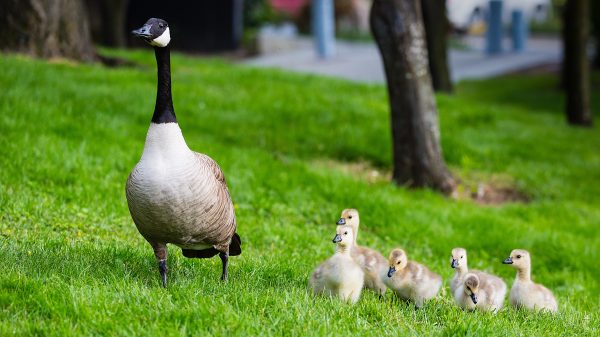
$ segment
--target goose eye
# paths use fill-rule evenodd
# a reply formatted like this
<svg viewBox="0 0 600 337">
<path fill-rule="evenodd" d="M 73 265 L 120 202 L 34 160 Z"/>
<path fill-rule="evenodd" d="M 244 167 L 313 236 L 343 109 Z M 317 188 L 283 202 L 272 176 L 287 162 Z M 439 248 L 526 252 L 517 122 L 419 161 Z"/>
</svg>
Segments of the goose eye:
<svg viewBox="0 0 600 337">
<path fill-rule="evenodd" d="M 520 257 L 521 259 L 521 255 L 520 255 L 515 256 L 519 259 Z"/>
<path fill-rule="evenodd" d="M 162 28 L 164 27 L 164 24 L 163 23 L 159 23 L 159 27 Z"/>
</svg>

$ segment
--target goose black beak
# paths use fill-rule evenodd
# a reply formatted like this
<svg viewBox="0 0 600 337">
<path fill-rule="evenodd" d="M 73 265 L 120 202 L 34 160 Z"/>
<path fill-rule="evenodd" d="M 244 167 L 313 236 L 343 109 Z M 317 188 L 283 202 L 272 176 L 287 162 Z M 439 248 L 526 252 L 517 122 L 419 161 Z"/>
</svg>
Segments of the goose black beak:
<svg viewBox="0 0 600 337">
<path fill-rule="evenodd" d="M 340 235 L 338 234 L 337 233 L 332 241 L 333 243 L 337 243 L 342 241 L 342 239 Z"/>
<path fill-rule="evenodd" d="M 476 303 L 477 305 L 477 296 L 473 293 L 471 293 L 470 297 L 475 305 Z"/>
<path fill-rule="evenodd" d="M 341 218 L 337 221 L 337 225 L 345 225 L 346 223 L 345 219 L 343 218 Z"/>
<path fill-rule="evenodd" d="M 458 261 L 456 259 L 452 259 L 451 263 L 451 267 L 453 268 L 457 268 L 458 266 Z"/>
<path fill-rule="evenodd" d="M 507 258 L 501 263 L 506 264 L 513 264 L 513 262 L 512 257 L 509 257 Z"/>
<path fill-rule="evenodd" d="M 391 266 L 388 271 L 387 276 L 391 278 L 396 271 L 395 267 Z"/>
<path fill-rule="evenodd" d="M 144 26 L 138 29 L 132 31 L 131 33 L 136 36 L 139 37 L 146 39 L 150 38 L 152 35 L 150 31 L 151 29 L 151 25 L 144 25 Z"/>
</svg>

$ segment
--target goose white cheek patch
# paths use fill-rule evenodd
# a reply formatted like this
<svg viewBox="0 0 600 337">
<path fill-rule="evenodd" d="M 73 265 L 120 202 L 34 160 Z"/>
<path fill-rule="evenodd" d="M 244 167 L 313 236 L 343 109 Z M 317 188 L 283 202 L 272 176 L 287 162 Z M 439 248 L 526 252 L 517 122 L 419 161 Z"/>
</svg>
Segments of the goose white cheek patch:
<svg viewBox="0 0 600 337">
<path fill-rule="evenodd" d="M 169 44 L 170 40 L 170 36 L 169 27 L 167 27 L 163 33 L 158 37 L 152 40 L 150 44 L 156 46 L 161 47 L 165 47 Z"/>
</svg>

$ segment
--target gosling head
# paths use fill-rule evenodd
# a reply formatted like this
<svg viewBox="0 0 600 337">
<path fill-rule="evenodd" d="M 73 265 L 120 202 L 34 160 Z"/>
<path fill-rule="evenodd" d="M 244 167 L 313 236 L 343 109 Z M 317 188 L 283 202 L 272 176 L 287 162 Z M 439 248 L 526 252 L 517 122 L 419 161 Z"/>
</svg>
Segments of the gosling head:
<svg viewBox="0 0 600 337">
<path fill-rule="evenodd" d="M 132 31 L 132 34 L 143 39 L 148 43 L 153 46 L 158 47 L 165 47 L 169 44 L 171 39 L 170 34 L 168 23 L 164 20 L 156 18 L 151 18 L 140 28 Z"/>
<path fill-rule="evenodd" d="M 348 225 L 353 227 L 354 228 L 358 227 L 359 221 L 359 214 L 357 210 L 355 209 L 344 209 L 341 214 L 340 218 L 337 222 L 337 225 Z"/>
<path fill-rule="evenodd" d="M 457 268 L 463 268 L 467 266 L 467 257 L 466 250 L 463 248 L 453 248 L 451 254 L 451 267 L 456 269 Z"/>
<path fill-rule="evenodd" d="M 522 269 L 529 268 L 531 263 L 530 259 L 530 255 L 528 251 L 520 249 L 516 249 L 511 252 L 510 256 L 503 261 L 504 264 L 509 264 L 513 266 L 518 269 Z"/>
<path fill-rule="evenodd" d="M 478 299 L 477 298 L 478 290 L 480 282 L 478 276 L 470 273 L 465 276 L 464 285 L 464 290 L 465 294 L 469 296 L 474 304 L 477 304 Z"/>
<path fill-rule="evenodd" d="M 336 234 L 332 241 L 334 243 L 341 247 L 348 247 L 352 245 L 354 240 L 354 237 L 352 227 L 344 225 L 340 225 L 342 226 L 337 226 L 336 230 Z"/>
<path fill-rule="evenodd" d="M 401 249 L 398 248 L 391 251 L 388 261 L 389 263 L 388 277 L 392 277 L 395 272 L 401 270 L 405 268 L 408 262 L 407 256 L 405 252 Z"/>
</svg>

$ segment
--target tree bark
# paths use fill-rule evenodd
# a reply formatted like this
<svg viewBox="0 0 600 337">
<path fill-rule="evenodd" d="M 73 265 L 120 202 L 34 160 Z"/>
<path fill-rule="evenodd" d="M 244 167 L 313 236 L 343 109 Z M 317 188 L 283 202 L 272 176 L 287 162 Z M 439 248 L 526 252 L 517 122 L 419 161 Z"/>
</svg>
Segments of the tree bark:
<svg viewBox="0 0 600 337">
<path fill-rule="evenodd" d="M 68 58 L 81 61 L 95 61 L 95 52 L 91 41 L 86 10 L 81 0 L 5 0 L 2 5 L 3 9 L 0 13 L 0 22 L 4 22 L 3 33 L 2 50 L 19 52 L 42 58 Z"/>
<path fill-rule="evenodd" d="M 598 69 L 600 68 L 600 1 L 596 0 L 591 2 L 591 15 L 592 35 L 594 39 L 596 44 L 596 48 L 594 58 L 594 67 Z"/>
<path fill-rule="evenodd" d="M 129 0 L 86 0 L 85 2 L 90 13 L 90 20 L 91 32 L 93 40 L 98 43 L 105 46 L 122 48 L 126 46 L 126 22 L 127 8 Z"/>
<path fill-rule="evenodd" d="M 370 16 L 371 29 L 383 59 L 386 77 L 391 114 L 391 121 L 393 145 L 393 179 L 395 183 L 412 187 L 430 187 L 447 194 L 452 193 L 455 187 L 455 181 L 446 167 L 441 152 L 437 110 L 429 71 L 427 50 L 419 0 L 373 0 Z"/>
<path fill-rule="evenodd" d="M 563 16 L 563 41 L 564 49 L 563 72 L 563 82 L 566 93 L 566 114 L 568 123 L 573 125 L 588 126 L 592 126 L 592 116 L 590 108 L 590 68 L 587 51 L 589 28 L 589 4 L 588 0 L 568 0 L 565 5 Z"/>
<path fill-rule="evenodd" d="M 447 48 L 447 44 L 449 29 L 449 23 L 446 14 L 446 0 L 421 0 L 423 15 L 423 20 L 427 42 L 429 66 L 432 79 L 433 87 L 436 92 L 445 92 L 450 93 L 453 89 L 448 63 Z"/>
</svg>

